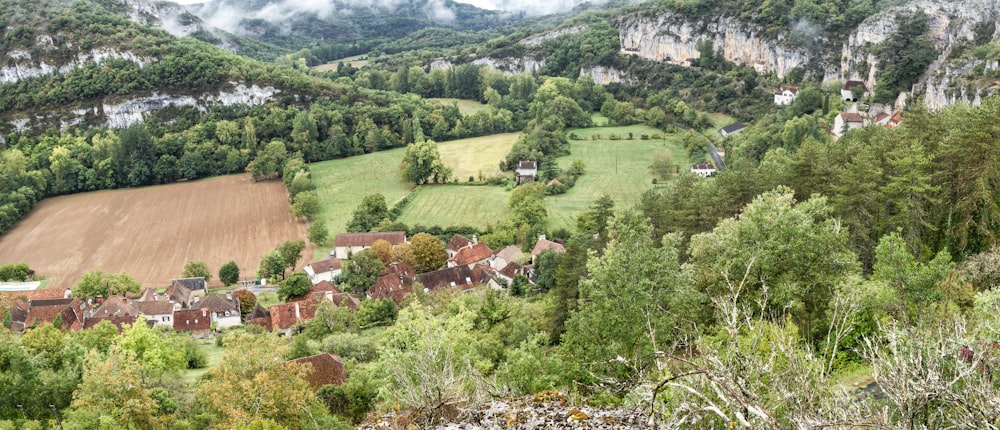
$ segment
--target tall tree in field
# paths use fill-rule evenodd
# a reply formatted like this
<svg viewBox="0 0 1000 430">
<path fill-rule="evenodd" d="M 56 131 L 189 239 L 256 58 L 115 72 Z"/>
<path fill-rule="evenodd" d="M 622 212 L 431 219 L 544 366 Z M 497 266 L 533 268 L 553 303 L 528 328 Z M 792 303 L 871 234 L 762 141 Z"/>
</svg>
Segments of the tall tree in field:
<svg viewBox="0 0 1000 430">
<path fill-rule="evenodd" d="M 211 279 L 211 273 L 207 265 L 204 261 L 191 261 L 186 263 L 184 267 L 182 276 L 186 278 L 203 277 L 207 281 Z"/>
<path fill-rule="evenodd" d="M 348 224 L 347 228 L 349 232 L 368 232 L 375 228 L 382 220 L 391 218 L 384 195 L 376 193 L 365 197 L 353 213 L 352 218 Z"/>
<path fill-rule="evenodd" d="M 235 261 L 229 261 L 221 266 L 219 270 L 219 280 L 226 286 L 230 286 L 239 282 L 240 274 L 240 270 Z"/>
<path fill-rule="evenodd" d="M 441 160 L 437 144 L 433 141 L 426 141 L 416 142 L 408 145 L 403 160 L 400 165 L 400 169 L 402 178 L 407 181 L 412 182 L 418 185 L 431 182 L 436 183 L 442 183 L 447 182 L 451 174 L 451 170 L 444 166 Z"/>
<path fill-rule="evenodd" d="M 426 233 L 419 233 L 410 238 L 410 244 L 415 264 L 414 270 L 419 273 L 432 271 L 443 267 L 447 259 L 447 255 L 444 242 L 436 237 Z"/>
<path fill-rule="evenodd" d="M 329 240 L 329 231 L 324 221 L 315 221 L 311 224 L 310 224 L 307 230 L 309 236 L 309 240 L 315 245 L 322 246 Z"/>
</svg>

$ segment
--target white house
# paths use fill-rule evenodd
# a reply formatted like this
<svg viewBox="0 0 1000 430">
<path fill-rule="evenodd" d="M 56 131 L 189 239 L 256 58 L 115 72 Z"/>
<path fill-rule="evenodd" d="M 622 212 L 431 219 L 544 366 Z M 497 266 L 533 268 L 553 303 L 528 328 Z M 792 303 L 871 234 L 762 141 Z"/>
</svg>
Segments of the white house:
<svg viewBox="0 0 1000 430">
<path fill-rule="evenodd" d="M 779 86 L 776 90 L 774 96 L 774 103 L 782 106 L 786 105 L 790 105 L 795 99 L 797 97 L 798 89 L 797 87 L 789 86 Z"/>
<path fill-rule="evenodd" d="M 696 174 L 702 177 L 707 177 L 712 175 L 716 172 L 716 168 L 712 163 L 708 162 L 704 162 L 702 163 L 698 163 L 691 166 L 691 172 Z"/>
<path fill-rule="evenodd" d="M 848 131 L 855 129 L 862 128 L 865 124 L 864 118 L 860 113 L 852 112 L 843 112 L 836 117 L 832 131 L 833 135 L 838 138 L 844 135 Z"/>
<path fill-rule="evenodd" d="M 519 185 L 536 180 L 537 176 L 537 171 L 538 165 L 537 161 L 519 161 L 515 173 L 516 184 Z"/>
<path fill-rule="evenodd" d="M 198 304 L 199 308 L 207 309 L 210 312 L 212 324 L 218 329 L 241 325 L 241 319 L 239 299 L 231 294 L 214 294 L 205 296 Z"/>
<path fill-rule="evenodd" d="M 304 267 L 304 270 L 313 284 L 317 284 L 323 281 L 332 282 L 334 278 L 342 273 L 342 266 L 339 260 L 335 258 L 328 258 L 323 260 L 312 263 Z"/>
<path fill-rule="evenodd" d="M 148 321 L 152 321 L 157 325 L 173 327 L 173 323 L 174 304 L 167 299 L 148 294 L 143 295 L 140 299 L 134 302 L 139 313 L 145 316 Z M 154 298 L 150 300 L 143 300 L 143 298 L 147 298 L 151 296 Z M 147 289 L 146 292 L 152 292 L 152 289 Z"/>
<path fill-rule="evenodd" d="M 348 259 L 350 255 L 371 247 L 378 240 L 385 240 L 394 246 L 407 242 L 406 233 L 401 231 L 394 232 L 360 233 L 343 233 L 335 235 L 335 249 L 331 251 L 330 255 L 342 260 Z"/>
</svg>

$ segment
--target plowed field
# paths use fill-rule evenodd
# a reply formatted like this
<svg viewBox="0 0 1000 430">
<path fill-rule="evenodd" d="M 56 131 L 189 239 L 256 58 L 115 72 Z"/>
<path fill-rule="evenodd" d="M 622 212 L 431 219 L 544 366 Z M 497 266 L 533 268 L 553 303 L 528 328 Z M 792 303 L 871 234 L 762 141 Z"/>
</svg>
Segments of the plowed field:
<svg viewBox="0 0 1000 430">
<path fill-rule="evenodd" d="M 186 261 L 203 260 L 209 265 L 215 284 L 219 266 L 233 259 L 241 269 L 241 278 L 253 279 L 262 255 L 284 241 L 306 238 L 305 226 L 293 219 L 289 209 L 287 191 L 280 181 L 253 183 L 247 175 L 236 175 L 189 182 L 142 188 L 93 192 L 46 199 L 10 231 L 0 238 L 0 263 L 25 262 L 39 274 L 51 279 L 46 288 L 73 287 L 85 272 L 95 269 L 111 272 L 126 271 L 146 287 L 162 288 L 168 286 L 172 278 L 180 277 Z M 313 251 L 307 248 L 302 255 L 311 256 Z M 309 263 L 300 259 L 300 265 Z"/>
</svg>

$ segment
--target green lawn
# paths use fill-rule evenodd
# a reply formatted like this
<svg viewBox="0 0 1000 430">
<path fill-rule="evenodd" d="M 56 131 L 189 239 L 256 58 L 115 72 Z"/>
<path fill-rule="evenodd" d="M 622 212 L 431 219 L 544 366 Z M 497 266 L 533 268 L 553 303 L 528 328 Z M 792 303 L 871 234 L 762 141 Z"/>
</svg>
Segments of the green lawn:
<svg viewBox="0 0 1000 430">
<path fill-rule="evenodd" d="M 681 169 L 687 168 L 687 156 L 680 144 L 681 134 L 667 135 L 661 131 L 647 126 L 637 125 L 621 127 L 604 127 L 572 130 L 581 140 L 570 140 L 571 155 L 559 159 L 560 168 L 566 169 L 577 158 L 586 164 L 586 172 L 567 193 L 546 198 L 549 215 L 548 227 L 574 229 L 576 216 L 590 206 L 596 199 L 605 194 L 611 195 L 619 208 L 635 205 L 644 191 L 652 187 L 652 176 L 648 169 L 654 153 L 659 150 L 669 150 Z M 658 140 L 640 140 L 643 134 L 650 136 L 657 134 L 665 137 Z M 612 134 L 622 136 L 622 140 L 609 140 Z M 629 132 L 633 133 L 634 140 L 626 140 Z M 593 135 L 599 135 L 598 140 L 591 140 Z"/>
<path fill-rule="evenodd" d="M 347 57 L 331 61 L 327 63 L 313 67 L 313 69 L 321 72 L 328 71 L 336 71 L 340 62 L 351 65 L 353 68 L 358 69 L 368 64 L 367 54 L 361 54 L 355 56 Z"/>
<path fill-rule="evenodd" d="M 409 225 L 421 224 L 426 226 L 437 225 L 444 227 L 453 226 L 465 226 L 484 227 L 489 224 L 495 224 L 509 215 L 509 210 L 507 206 L 508 194 L 503 186 L 432 185 L 421 187 L 416 193 L 414 200 L 409 203 L 398 220 Z"/>
<path fill-rule="evenodd" d="M 459 182 L 467 182 L 470 175 L 478 179 L 481 173 L 486 178 L 500 173 L 499 164 L 505 157 L 521 133 L 506 133 L 487 136 L 450 141 L 439 143 L 439 150 L 443 164 L 452 169 L 453 177 Z"/>
<path fill-rule="evenodd" d="M 456 102 L 461 114 L 466 115 L 474 114 L 477 112 L 490 109 L 491 108 L 487 105 L 475 100 L 448 98 L 430 98 L 429 100 L 439 102 L 444 105 L 450 105 Z"/>
<path fill-rule="evenodd" d="M 206 339 L 197 339 L 195 340 L 207 354 L 208 362 L 206 367 L 199 369 L 188 369 L 182 372 L 181 376 L 184 383 L 189 386 L 194 386 L 205 373 L 219 364 L 224 356 L 225 349 L 216 345 L 214 337 Z"/>
</svg>

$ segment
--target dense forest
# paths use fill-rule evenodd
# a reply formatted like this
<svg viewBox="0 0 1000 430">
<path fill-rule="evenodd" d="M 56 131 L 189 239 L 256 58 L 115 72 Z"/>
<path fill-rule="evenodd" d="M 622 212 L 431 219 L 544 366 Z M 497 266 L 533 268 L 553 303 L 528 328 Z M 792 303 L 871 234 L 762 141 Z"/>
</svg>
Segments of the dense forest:
<svg viewBox="0 0 1000 430">
<path fill-rule="evenodd" d="M 356 34 L 382 34 L 384 41 L 336 40 L 321 44 L 300 34 L 282 40 L 260 21 L 271 57 L 246 58 L 193 38 L 179 38 L 125 19 L 117 2 L 1 2 L 0 21 L 7 22 L 0 49 L 53 60 L 75 58 L 75 49 L 112 48 L 157 61 L 114 59 L 0 85 L 0 118 L 32 115 L 156 92 L 193 95 L 242 83 L 274 86 L 281 92 L 263 105 L 169 107 L 148 113 L 143 122 L 121 129 L 107 128 L 96 114 L 73 126 L 11 130 L 0 145 L 0 233 L 7 231 L 45 197 L 106 189 L 144 186 L 244 172 L 285 181 L 296 215 L 306 215 L 309 163 L 407 147 L 400 173 L 416 185 L 457 181 L 441 166 L 435 142 L 509 132 L 522 133 L 500 165 L 509 171 L 521 160 L 538 160 L 541 181 L 513 188 L 506 174 L 479 181 L 508 188 L 510 216 L 489 225 L 465 227 L 409 226 L 396 220 L 406 198 L 391 206 L 377 193 L 360 201 L 348 228 L 357 232 L 405 230 L 412 237 L 407 247 L 376 246 L 350 256 L 336 284 L 361 298 L 358 310 L 324 305 L 283 338 L 255 326 L 222 330 L 207 342 L 139 323 L 119 328 L 107 322 L 74 333 L 56 323 L 36 325 L 19 334 L 0 329 L 0 429 L 65 427 L 74 429 L 347 428 L 393 413 L 423 427 L 471 417 L 471 411 L 497 398 L 557 399 L 580 408 L 564 420 L 588 420 L 584 407 L 619 407 L 669 428 L 995 428 L 1000 426 L 1000 381 L 994 375 L 1000 341 L 1000 95 L 931 112 L 913 100 L 898 127 L 869 126 L 832 138 L 836 116 L 852 107 L 839 99 L 839 87 L 794 74 L 783 79 L 725 61 L 709 44 L 691 68 L 621 55 L 610 11 L 587 11 L 529 21 L 523 29 L 472 8 L 466 25 L 442 28 L 405 17 L 374 19 Z M 727 168 L 705 179 L 680 166 L 627 207 L 606 196 L 594 200 L 570 229 L 548 230 L 544 199 L 555 191 L 543 184 L 554 178 L 569 186 L 587 170 L 581 163 L 561 170 L 556 159 L 567 156 L 575 130 L 594 126 L 594 117 L 615 125 L 644 125 L 683 136 L 682 144 L 692 159 L 705 157 L 707 141 L 724 149 Z M 513 244 L 529 251 L 542 234 L 559 242 L 566 252 L 545 251 L 504 289 L 424 290 L 419 283 L 403 301 L 363 298 L 382 271 L 404 261 L 422 274 L 444 266 L 444 244 L 453 233 L 475 235 L 494 250 Z M 901 1 L 793 2 L 661 1 L 624 7 L 625 12 L 736 16 L 779 34 L 803 19 L 823 24 L 815 40 L 831 42 L 864 19 Z M 870 101 L 890 101 L 920 78 L 932 57 L 925 15 L 901 16 L 900 36 L 875 51 L 887 65 Z M 309 279 L 293 269 L 304 243 L 291 241 L 262 257 L 259 275 L 282 279 L 275 304 L 309 292 Z M 322 352 L 336 354 L 346 363 L 347 381 L 315 390 L 307 384 L 308 367 L 286 362 Z M 547 59 L 536 73 L 508 74 L 470 62 L 474 54 Z M 140 292 L 128 275 L 93 273 L 73 293 L 83 300 L 119 288 Z M 319 73 L 302 67 L 380 49 L 368 66 Z M 595 65 L 614 66 L 642 79 L 602 86 L 580 70 Z M 742 133 L 724 138 L 714 133 L 713 113 L 753 123 Z M 583 28 L 527 47 L 521 41 L 536 29 Z M 798 84 L 796 101 L 783 107 L 771 103 L 774 87 Z M 433 98 L 477 100 L 487 108 L 471 114 Z M 25 279 L 27 265 L 0 265 L 0 281 Z M 996 60 L 996 41 L 985 41 L 969 52 Z M 10 328 L 14 298 L 0 294 L 4 325 Z M 38 44 L 40 35 L 64 36 L 52 50 Z M 336 33 L 347 23 L 321 22 L 320 30 Z M 448 59 L 450 67 L 428 67 L 433 59 Z"/>
</svg>

